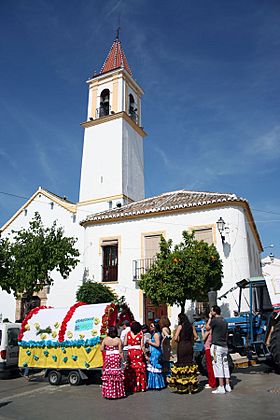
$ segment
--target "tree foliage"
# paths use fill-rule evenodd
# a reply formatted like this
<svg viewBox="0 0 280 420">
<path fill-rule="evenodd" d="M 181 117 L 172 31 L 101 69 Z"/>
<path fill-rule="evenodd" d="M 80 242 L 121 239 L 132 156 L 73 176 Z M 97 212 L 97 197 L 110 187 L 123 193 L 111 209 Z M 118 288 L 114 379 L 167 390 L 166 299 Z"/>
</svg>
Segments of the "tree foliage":
<svg viewBox="0 0 280 420">
<path fill-rule="evenodd" d="M 34 217 L 30 222 L 28 228 L 15 232 L 12 240 L 8 239 L 1 240 L 0 245 L 0 287 L 9 293 L 13 292 L 16 298 L 23 293 L 27 298 L 31 298 L 34 292 L 39 292 L 45 286 L 53 284 L 52 272 L 55 270 L 59 272 L 63 278 L 67 278 L 72 270 L 78 263 L 79 252 L 75 247 L 76 239 L 69 237 L 65 237 L 62 227 L 57 227 L 56 221 L 50 228 L 44 228 L 40 215 L 36 212 Z"/>
<path fill-rule="evenodd" d="M 172 240 L 166 241 L 162 236 L 160 243 L 160 251 L 157 255 L 155 262 L 147 273 L 143 275 L 139 283 L 140 287 L 144 292 L 155 304 L 164 303 L 171 305 L 175 304 L 181 306 L 181 311 L 184 312 L 186 300 L 208 301 L 207 292 L 211 290 L 217 290 L 221 288 L 222 284 L 221 280 L 222 276 L 222 262 L 214 244 L 209 245 L 203 241 L 198 241 L 194 239 L 194 232 L 190 234 L 184 230 L 182 242 L 172 247 Z"/>
<path fill-rule="evenodd" d="M 88 280 L 84 284 L 80 286 L 76 294 L 77 301 L 85 302 L 86 303 L 91 304 L 104 303 L 111 302 L 116 300 L 116 296 L 114 292 L 109 288 L 101 283 L 97 283 L 93 281 Z"/>
</svg>

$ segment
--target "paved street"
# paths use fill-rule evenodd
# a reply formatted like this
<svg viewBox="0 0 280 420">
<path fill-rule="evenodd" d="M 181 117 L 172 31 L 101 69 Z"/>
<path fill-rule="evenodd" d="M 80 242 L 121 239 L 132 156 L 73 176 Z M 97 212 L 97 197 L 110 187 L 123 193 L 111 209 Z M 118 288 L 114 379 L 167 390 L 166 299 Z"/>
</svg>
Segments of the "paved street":
<svg viewBox="0 0 280 420">
<path fill-rule="evenodd" d="M 172 394 L 168 389 L 160 392 L 152 391 L 133 395 L 124 400 L 109 401 L 102 399 L 100 385 L 91 383 L 76 387 L 71 387 L 67 384 L 58 387 L 50 386 L 46 380 L 36 377 L 28 383 L 24 378 L 19 378 L 0 381 L 0 419 L 53 419 L 58 418 L 70 420 L 75 419 L 100 419 L 104 420 L 116 418 L 160 420 L 171 419 L 182 420 L 188 418 L 202 419 L 209 418 L 233 420 L 255 419 L 279 419 L 280 413 L 280 376 L 273 373 L 267 373 L 267 369 L 260 367 L 241 369 L 233 374 L 234 391 L 230 394 L 222 395 L 212 395 L 210 390 L 203 390 L 197 395 L 182 395 Z"/>
</svg>

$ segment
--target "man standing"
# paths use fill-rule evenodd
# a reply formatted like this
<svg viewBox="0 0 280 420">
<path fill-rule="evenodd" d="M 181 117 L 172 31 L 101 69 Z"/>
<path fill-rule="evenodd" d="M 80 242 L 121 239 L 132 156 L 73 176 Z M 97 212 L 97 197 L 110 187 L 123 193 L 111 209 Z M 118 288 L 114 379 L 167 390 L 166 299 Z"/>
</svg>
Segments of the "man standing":
<svg viewBox="0 0 280 420">
<path fill-rule="evenodd" d="M 124 362 L 125 364 L 127 360 L 128 346 L 124 346 L 125 338 L 127 334 L 131 329 L 130 326 L 130 322 L 128 320 L 124 320 L 122 326 L 123 328 L 120 337 L 121 343 L 122 341 L 123 349 L 124 358 Z"/>
<path fill-rule="evenodd" d="M 212 331 L 212 342 L 210 350 L 211 352 L 213 367 L 215 377 L 219 380 L 219 385 L 217 389 L 211 392 L 217 394 L 225 394 L 226 391 L 231 393 L 230 378 L 230 374 L 228 362 L 228 349 L 227 344 L 228 330 L 228 326 L 226 322 L 221 315 L 221 311 L 220 307 L 216 305 L 212 307 L 206 327 L 209 332 L 210 328 Z"/>
</svg>

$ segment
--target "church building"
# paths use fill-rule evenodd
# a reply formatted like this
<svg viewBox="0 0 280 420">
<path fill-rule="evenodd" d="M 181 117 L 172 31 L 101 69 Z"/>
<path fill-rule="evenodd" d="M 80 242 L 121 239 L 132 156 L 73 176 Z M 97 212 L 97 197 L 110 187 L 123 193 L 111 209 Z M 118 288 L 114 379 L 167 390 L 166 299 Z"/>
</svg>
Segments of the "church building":
<svg viewBox="0 0 280 420">
<path fill-rule="evenodd" d="M 181 240 L 183 230 L 194 231 L 197 239 L 215 244 L 223 262 L 223 286 L 219 294 L 223 294 L 244 278 L 261 274 L 260 254 L 263 249 L 248 202 L 235 194 L 184 190 L 165 192 L 157 196 L 145 198 L 144 185 L 144 162 L 143 145 L 146 134 L 142 127 L 141 100 L 144 92 L 134 78 L 118 36 L 117 35 L 100 71 L 87 81 L 89 91 L 86 121 L 81 124 L 84 129 L 84 141 L 81 168 L 79 202 L 73 203 L 41 187 L 33 195 L 1 228 L 2 237 L 6 237 L 13 231 L 27 228 L 36 211 L 40 213 L 44 226 L 49 226 L 55 221 L 64 228 L 65 236 L 78 237 L 77 246 L 80 252 L 80 262 L 66 281 L 54 273 L 54 285 L 43 290 L 34 299 L 34 305 L 66 306 L 75 303 L 76 290 L 87 278 L 110 286 L 120 296 L 124 295 L 134 314 L 135 318 L 141 322 L 148 322 L 166 313 L 175 324 L 180 308 L 154 305 L 144 296 L 138 285 L 140 277 L 151 265 L 159 248 L 160 235 L 178 244 Z M 5 292 L 0 290 L 0 313 L 11 320 L 21 318 L 23 300 L 17 301 Z M 232 293 L 225 301 L 219 301 L 226 316 L 236 308 L 235 297 Z M 189 302 L 187 310 L 193 313 L 200 304 Z"/>
</svg>

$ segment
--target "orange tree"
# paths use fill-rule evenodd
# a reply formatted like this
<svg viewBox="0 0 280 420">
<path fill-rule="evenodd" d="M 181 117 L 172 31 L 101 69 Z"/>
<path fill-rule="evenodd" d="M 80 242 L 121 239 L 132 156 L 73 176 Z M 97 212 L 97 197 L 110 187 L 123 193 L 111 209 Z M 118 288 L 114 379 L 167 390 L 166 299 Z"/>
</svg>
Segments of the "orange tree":
<svg viewBox="0 0 280 420">
<path fill-rule="evenodd" d="M 166 241 L 162 236 L 160 243 L 160 251 L 157 255 L 154 263 L 150 269 L 141 278 L 139 285 L 142 290 L 151 300 L 154 304 L 163 303 L 171 305 L 175 304 L 181 307 L 181 312 L 184 313 L 186 300 L 208 301 L 207 292 L 211 290 L 217 290 L 221 288 L 222 284 L 222 262 L 214 244 L 209 245 L 205 242 L 195 240 L 194 236 L 194 232 L 190 233 L 184 231 L 182 242 L 173 246 L 172 240 Z"/>
</svg>

